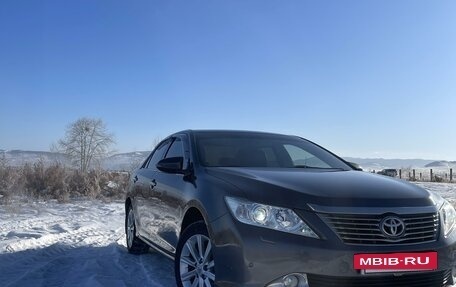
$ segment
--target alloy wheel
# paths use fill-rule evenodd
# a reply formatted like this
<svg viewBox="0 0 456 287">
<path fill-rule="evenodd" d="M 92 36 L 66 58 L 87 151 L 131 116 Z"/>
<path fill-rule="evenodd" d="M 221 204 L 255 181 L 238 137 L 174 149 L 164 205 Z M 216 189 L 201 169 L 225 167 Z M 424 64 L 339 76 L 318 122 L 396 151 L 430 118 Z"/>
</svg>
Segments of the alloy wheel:
<svg viewBox="0 0 456 287">
<path fill-rule="evenodd" d="M 130 247 L 132 246 L 135 234 L 135 220 L 133 210 L 130 210 L 128 214 L 127 221 L 127 241 L 128 247 Z"/>
<path fill-rule="evenodd" d="M 214 261 L 212 253 L 212 246 L 210 240 L 207 236 L 201 234 L 197 234 L 190 237 L 184 244 L 180 258 L 180 278 L 184 287 L 210 287 L 214 286 L 215 275 L 214 270 Z"/>
</svg>

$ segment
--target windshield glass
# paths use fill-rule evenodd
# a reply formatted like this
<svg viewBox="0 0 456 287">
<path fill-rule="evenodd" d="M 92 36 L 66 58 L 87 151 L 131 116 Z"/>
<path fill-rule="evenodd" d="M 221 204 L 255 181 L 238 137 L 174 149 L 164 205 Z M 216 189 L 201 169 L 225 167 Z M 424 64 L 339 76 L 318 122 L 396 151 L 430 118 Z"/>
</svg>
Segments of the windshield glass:
<svg viewBox="0 0 456 287">
<path fill-rule="evenodd" d="M 195 137 L 198 153 L 199 161 L 203 166 L 214 167 L 261 167 L 284 168 L 305 168 L 350 170 L 351 168 L 342 161 L 325 150 L 306 140 L 291 136 L 287 136 L 259 133 L 237 132 L 196 132 Z"/>
</svg>

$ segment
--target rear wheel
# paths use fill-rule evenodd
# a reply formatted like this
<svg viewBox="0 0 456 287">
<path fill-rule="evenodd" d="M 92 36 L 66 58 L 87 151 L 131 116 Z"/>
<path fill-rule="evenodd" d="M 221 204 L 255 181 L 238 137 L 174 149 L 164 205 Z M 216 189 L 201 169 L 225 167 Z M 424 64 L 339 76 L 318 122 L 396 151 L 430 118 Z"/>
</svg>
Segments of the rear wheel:
<svg viewBox="0 0 456 287">
<path fill-rule="evenodd" d="M 199 221 L 192 224 L 185 229 L 177 247 L 175 262 L 175 272 L 177 284 L 180 287 L 215 287 L 215 279 L 213 249 L 206 226 L 203 221 Z"/>
<path fill-rule="evenodd" d="M 132 208 L 131 205 L 130 205 L 127 211 L 125 223 L 125 227 L 127 246 L 129 253 L 136 254 L 142 254 L 148 252 L 149 248 L 149 246 L 136 236 L 136 229 L 135 216 Z"/>
</svg>

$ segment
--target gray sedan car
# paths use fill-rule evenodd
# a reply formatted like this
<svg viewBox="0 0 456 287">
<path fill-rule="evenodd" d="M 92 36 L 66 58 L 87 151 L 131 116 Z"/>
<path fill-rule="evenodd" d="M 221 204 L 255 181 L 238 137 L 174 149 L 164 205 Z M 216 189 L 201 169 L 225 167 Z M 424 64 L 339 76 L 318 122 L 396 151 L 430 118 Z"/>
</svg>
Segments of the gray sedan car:
<svg viewBox="0 0 456 287">
<path fill-rule="evenodd" d="M 176 280 L 178 287 L 241 286 L 260 287 L 387 286 L 428 287 L 445 286 L 454 283 L 456 247 L 456 212 L 452 205 L 439 196 L 419 187 L 401 180 L 364 172 L 320 146 L 300 137 L 259 132 L 233 131 L 197 131 L 187 130 L 172 135 L 163 140 L 132 175 L 126 201 L 126 238 L 129 252 L 136 254 L 147 252 L 151 247 L 175 261 Z"/>
</svg>

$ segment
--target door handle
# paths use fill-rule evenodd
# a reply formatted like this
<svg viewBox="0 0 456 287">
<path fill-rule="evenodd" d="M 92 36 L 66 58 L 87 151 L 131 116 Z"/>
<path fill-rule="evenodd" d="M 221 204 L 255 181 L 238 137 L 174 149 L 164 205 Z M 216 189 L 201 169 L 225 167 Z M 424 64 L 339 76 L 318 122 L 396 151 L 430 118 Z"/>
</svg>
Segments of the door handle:
<svg viewBox="0 0 456 287">
<path fill-rule="evenodd" d="M 138 180 L 138 178 L 136 174 L 135 177 L 133 179 L 133 183 L 136 183 Z"/>
<path fill-rule="evenodd" d="M 150 188 L 151 190 L 154 189 L 157 184 L 156 180 L 154 178 L 150 183 Z"/>
</svg>

